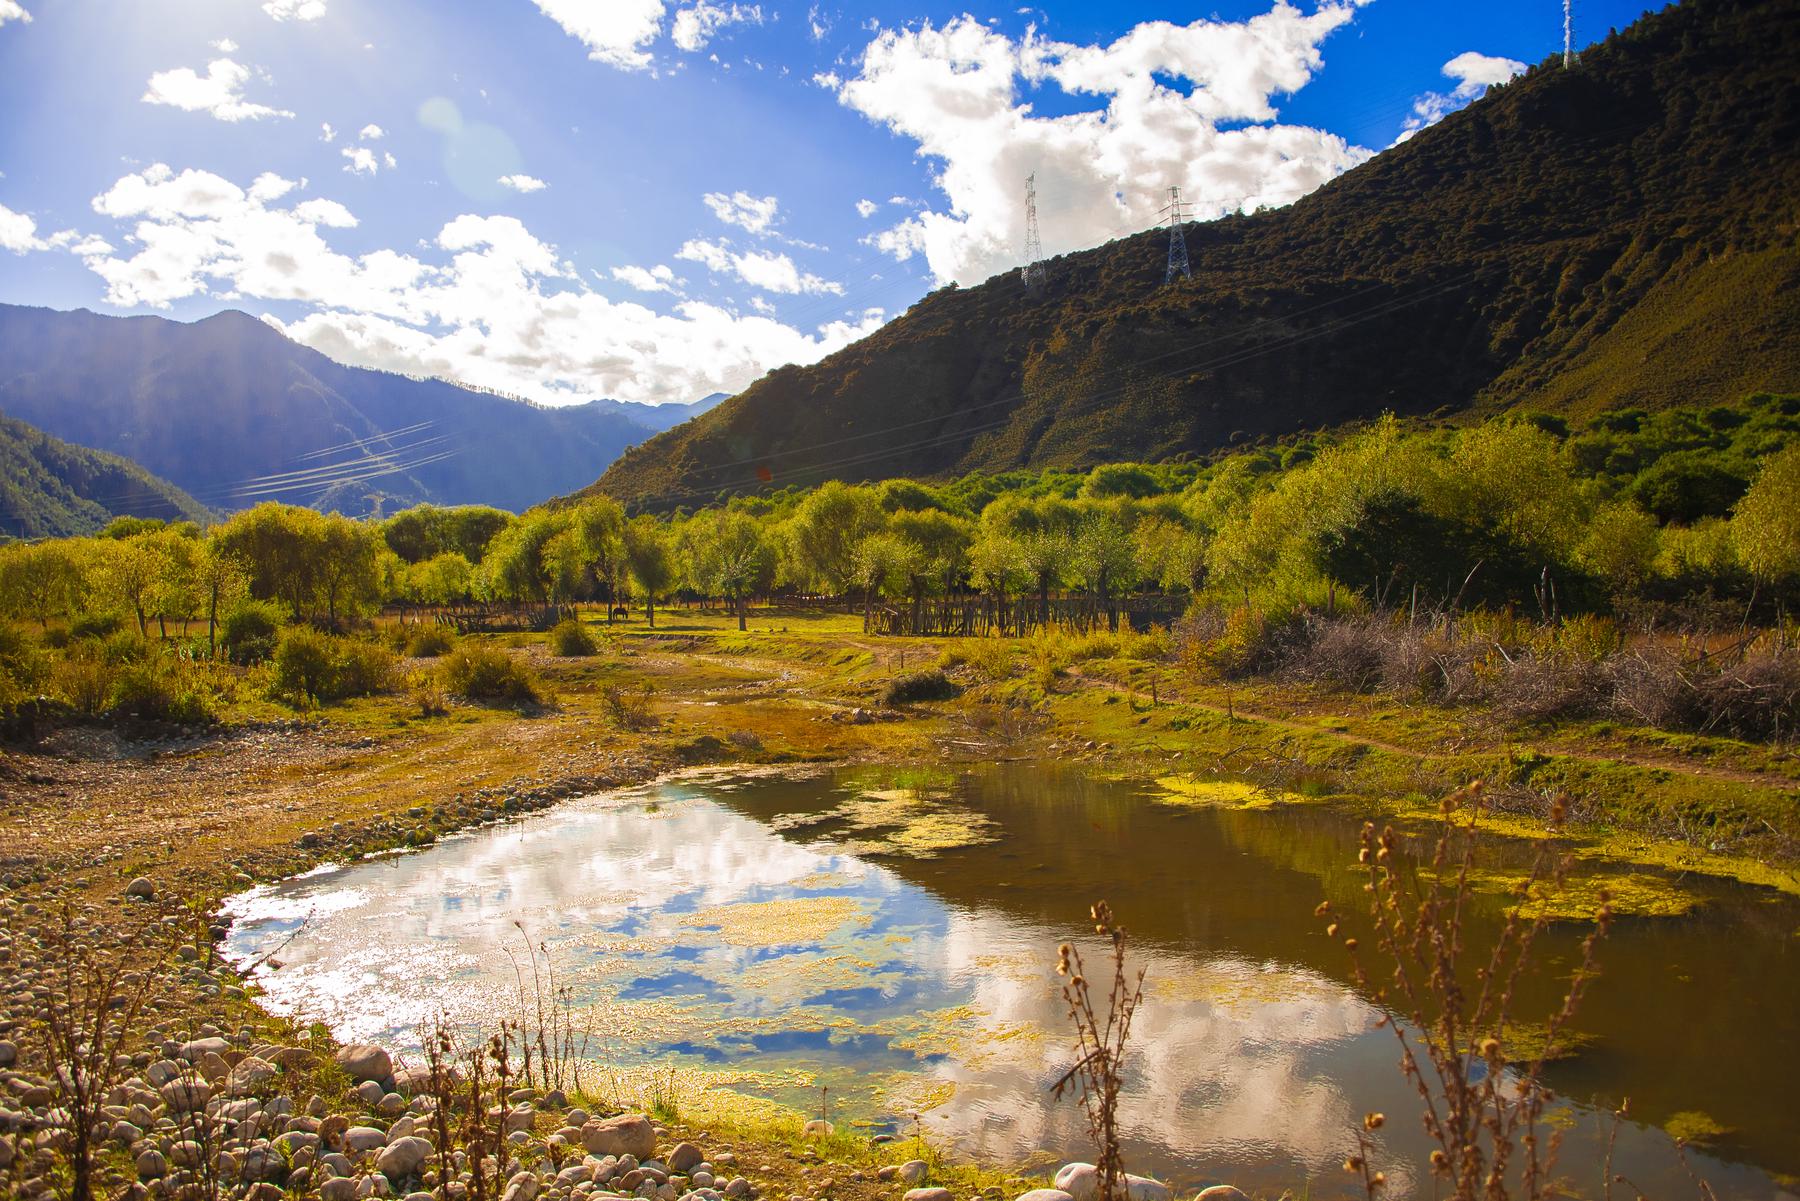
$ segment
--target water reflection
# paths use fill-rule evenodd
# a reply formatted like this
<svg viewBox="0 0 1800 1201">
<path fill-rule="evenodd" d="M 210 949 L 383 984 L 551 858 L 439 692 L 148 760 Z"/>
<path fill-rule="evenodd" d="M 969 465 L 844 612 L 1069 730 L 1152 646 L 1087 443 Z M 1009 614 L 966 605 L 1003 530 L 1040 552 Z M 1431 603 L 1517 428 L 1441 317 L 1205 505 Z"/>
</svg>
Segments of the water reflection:
<svg viewBox="0 0 1800 1201">
<path fill-rule="evenodd" d="M 1128 787 L 1042 768 L 1009 767 L 931 781 L 915 831 L 884 843 L 871 821 L 899 805 L 890 781 L 850 775 L 692 780 L 586 802 L 399 856 L 301 878 L 239 897 L 229 949 L 246 961 L 283 944 L 261 980 L 272 1007 L 330 1025 L 341 1036 L 408 1046 L 435 1013 L 475 1025 L 515 1011 L 528 940 L 542 943 L 616 1064 L 674 1059 L 730 1078 L 743 1091 L 807 1105 L 823 1082 L 852 1116 L 907 1130 L 904 1113 L 931 1104 L 925 1129 L 977 1155 L 1007 1161 L 1080 1157 L 1086 1141 L 1076 1106 L 1047 1092 L 1069 1061 L 1052 960 L 1055 943 L 1084 926 L 1086 902 L 1104 892 L 1132 929 L 1149 976 L 1122 1113 L 1131 1164 L 1189 1185 L 1220 1179 L 1276 1190 L 1301 1183 L 1330 1196 L 1347 1186 L 1339 1167 L 1363 1112 L 1413 1113 L 1417 1102 L 1394 1069 L 1395 1049 L 1311 920 L 1311 908 L 1328 893 L 1352 899 L 1355 823 L 1324 811 L 1233 813 L 1160 807 Z M 1760 937 L 1731 907 L 1757 904 L 1769 930 L 1800 928 L 1800 916 L 1741 898 L 1712 905 L 1699 918 L 1624 930 L 1608 950 L 1609 979 L 1595 996 L 1598 1029 L 1616 1039 L 1565 1071 L 1561 1086 L 1580 1099 L 1612 1089 L 1685 1097 L 1685 1107 L 1727 1114 L 1772 1068 L 1739 1058 L 1736 1085 L 1718 1089 L 1659 1079 L 1679 1050 L 1656 1059 L 1633 1052 L 1646 1014 L 1617 988 L 1695 960 L 1730 969 L 1708 925 L 1729 921 L 1746 943 L 1728 955 L 1791 998 L 1792 934 Z M 1618 1167 L 1652 1192 L 1689 1186 L 1661 1134 L 1630 1126 L 1621 1137 Z M 1776 1093 L 1761 1096 L 1760 1126 L 1740 1122 L 1743 1158 L 1790 1170 L 1799 1128 Z M 1566 1105 L 1564 1171 L 1597 1193 L 1600 1119 L 1594 1110 Z M 1415 1186 L 1404 1170 L 1428 1152 L 1412 1121 L 1391 1121 L 1383 1134 L 1396 1196 Z M 1782 1196 L 1773 1180 L 1757 1168 L 1701 1157 L 1720 1195 Z M 1797 1061 L 1794 1017 L 1767 1011 L 1762 1045 L 1782 1080 Z M 1716 1039 L 1763 1004 L 1738 992 L 1735 1013 L 1692 1030 Z M 980 814 L 979 838 L 957 847 L 955 814 Z M 1574 931 L 1548 948 L 1566 962 Z M 1527 1000 L 1543 1009 L 1547 980 Z"/>
</svg>

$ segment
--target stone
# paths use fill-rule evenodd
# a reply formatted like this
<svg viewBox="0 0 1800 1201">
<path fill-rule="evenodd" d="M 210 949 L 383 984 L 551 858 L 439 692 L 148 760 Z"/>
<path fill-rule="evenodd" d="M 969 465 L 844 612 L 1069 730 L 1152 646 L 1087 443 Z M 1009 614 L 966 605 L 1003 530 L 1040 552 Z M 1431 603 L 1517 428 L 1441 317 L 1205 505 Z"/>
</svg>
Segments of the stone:
<svg viewBox="0 0 1800 1201">
<path fill-rule="evenodd" d="M 903 1201 L 953 1201 L 953 1196 L 949 1190 L 944 1188 L 933 1187 L 911 1189 L 904 1194 Z"/>
<path fill-rule="evenodd" d="M 591 1164 L 581 1163 L 565 1167 L 557 1173 L 555 1180 L 558 1185 L 564 1187 L 572 1187 L 579 1183 L 585 1182 L 591 1184 L 593 1180 L 593 1168 Z"/>
<path fill-rule="evenodd" d="M 229 1049 L 229 1043 L 223 1037 L 206 1037 L 179 1044 L 174 1057 L 192 1064 L 198 1064 L 206 1055 L 211 1054 L 222 1056 Z"/>
<path fill-rule="evenodd" d="M 318 1187 L 320 1201 L 356 1201 L 358 1193 L 357 1182 L 353 1177 L 336 1177 L 322 1182 Z"/>
<path fill-rule="evenodd" d="M 501 1201 L 534 1201 L 539 1192 L 540 1182 L 535 1174 L 523 1171 L 514 1175 L 508 1183 Z"/>
<path fill-rule="evenodd" d="M 287 1164 L 281 1154 L 270 1146 L 252 1146 L 245 1151 L 240 1166 L 240 1174 L 244 1179 L 258 1181 L 279 1179 L 287 1171 Z"/>
<path fill-rule="evenodd" d="M 0 1067 L 11 1067 L 17 1062 L 18 1054 L 17 1046 L 9 1040 L 0 1040 Z"/>
<path fill-rule="evenodd" d="M 355 1087 L 354 1092 L 365 1104 L 372 1108 L 378 1105 L 385 1093 L 381 1083 L 376 1081 L 364 1081 Z"/>
<path fill-rule="evenodd" d="M 383 1147 L 387 1141 L 386 1133 L 378 1129 L 365 1126 L 354 1126 L 346 1129 L 342 1136 L 341 1145 L 345 1152 L 353 1154 Z"/>
<path fill-rule="evenodd" d="M 283 1189 L 276 1185 L 265 1181 L 257 1184 L 245 1194 L 245 1201 L 283 1201 L 286 1195 Z"/>
<path fill-rule="evenodd" d="M 211 1098 L 211 1088 L 203 1082 L 195 1080 L 178 1080 L 163 1086 L 160 1092 L 161 1098 L 171 1111 L 178 1113 L 192 1112 L 203 1108 Z"/>
<path fill-rule="evenodd" d="M 146 1150 L 136 1157 L 135 1165 L 138 1174 L 141 1179 L 158 1179 L 167 1173 L 167 1161 L 160 1152 L 152 1148 Z"/>
<path fill-rule="evenodd" d="M 710 1171 L 698 1170 L 691 1175 L 689 1183 L 696 1190 L 711 1190 L 716 1182 L 714 1175 Z"/>
<path fill-rule="evenodd" d="M 301 1047 L 282 1047 L 263 1057 L 280 1068 L 292 1071 L 301 1071 L 311 1069 L 317 1062 L 317 1057 L 311 1050 Z"/>
<path fill-rule="evenodd" d="M 899 1170 L 896 1165 L 883 1165 L 877 1169 L 877 1180 L 883 1182 L 890 1182 L 898 1178 Z"/>
<path fill-rule="evenodd" d="M 155 885 L 151 880 L 145 877 L 137 877 L 130 881 L 126 889 L 126 896 L 131 898 L 147 900 L 153 900 L 155 896 Z"/>
<path fill-rule="evenodd" d="M 915 1159 L 901 1164 L 897 1170 L 898 1177 L 907 1185 L 917 1185 L 923 1181 L 929 1173 L 929 1166 L 925 1161 Z"/>
<path fill-rule="evenodd" d="M 1197 1196 L 1196 1201 L 1249 1201 L 1247 1195 L 1234 1186 L 1222 1184 L 1209 1187 L 1201 1191 Z"/>
<path fill-rule="evenodd" d="M 1172 1191 L 1168 1185 L 1150 1178 L 1127 1174 L 1126 1178 L 1129 1197 L 1134 1201 L 1172 1201 Z"/>
<path fill-rule="evenodd" d="M 821 1119 L 813 1119 L 805 1123 L 802 1130 L 802 1137 L 810 1139 L 821 1139 L 831 1136 L 835 1128 L 831 1122 Z"/>
<path fill-rule="evenodd" d="M 205 1150 L 199 1142 L 191 1140 L 183 1140 L 174 1143 L 168 1148 L 167 1161 L 176 1167 L 191 1169 L 201 1166 L 205 1157 Z"/>
<path fill-rule="evenodd" d="M 590 1121 L 581 1127 L 582 1142 L 589 1153 L 597 1156 L 616 1155 L 621 1157 L 629 1155 L 641 1159 L 651 1158 L 655 1151 L 655 1132 L 648 1119 L 643 1114 L 626 1114 L 602 1121 Z"/>
<path fill-rule="evenodd" d="M 742 1198 L 752 1193 L 752 1187 L 746 1178 L 742 1176 L 736 1176 L 729 1181 L 724 1190 L 725 1196 L 733 1198 Z"/>
<path fill-rule="evenodd" d="M 344 1114 L 335 1114 L 324 1117 L 320 1124 L 318 1132 L 324 1145 L 333 1149 L 341 1148 L 344 1134 L 350 1127 L 350 1121 Z"/>
<path fill-rule="evenodd" d="M 691 1142 L 680 1142 L 670 1151 L 666 1159 L 666 1164 L 669 1170 L 676 1173 L 686 1173 L 704 1162 L 704 1154 Z"/>
<path fill-rule="evenodd" d="M 1071 1195 L 1058 1189 L 1041 1188 L 1031 1190 L 1021 1195 L 1016 1201 L 1072 1201 Z"/>
<path fill-rule="evenodd" d="M 393 1065 L 387 1051 L 373 1044 L 352 1044 L 339 1049 L 335 1056 L 336 1063 L 356 1082 L 389 1080 L 393 1074 Z"/>
<path fill-rule="evenodd" d="M 375 1166 L 377 1170 L 392 1180 L 399 1180 L 416 1175 L 434 1151 L 432 1144 L 424 1138 L 410 1135 L 390 1141 L 377 1157 Z"/>
<path fill-rule="evenodd" d="M 217 1085 L 226 1080 L 231 1075 L 232 1065 L 220 1054 L 209 1051 L 199 1059 L 196 1070 L 209 1084 Z"/>
</svg>

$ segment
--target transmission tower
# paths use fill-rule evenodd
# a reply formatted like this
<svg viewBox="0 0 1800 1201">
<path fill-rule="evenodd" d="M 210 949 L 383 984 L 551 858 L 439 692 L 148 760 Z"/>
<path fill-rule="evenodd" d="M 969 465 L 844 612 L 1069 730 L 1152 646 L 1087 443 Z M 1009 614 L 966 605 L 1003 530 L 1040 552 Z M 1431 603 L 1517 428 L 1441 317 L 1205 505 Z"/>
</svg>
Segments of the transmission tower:
<svg viewBox="0 0 1800 1201">
<path fill-rule="evenodd" d="M 1183 228 L 1183 206 L 1178 185 L 1169 188 L 1170 200 L 1164 211 L 1168 213 L 1170 235 L 1167 270 L 1165 283 L 1173 283 L 1178 274 L 1182 279 L 1191 279 L 1191 273 Z"/>
<path fill-rule="evenodd" d="M 1036 207 L 1035 171 L 1027 178 L 1026 195 L 1026 221 L 1024 265 L 1021 269 L 1021 278 L 1027 288 L 1034 288 L 1043 284 L 1046 277 Z"/>
<path fill-rule="evenodd" d="M 1563 26 L 1564 48 L 1563 61 L 1565 68 L 1572 66 L 1574 61 L 1573 38 L 1573 0 L 1563 0 Z"/>
</svg>

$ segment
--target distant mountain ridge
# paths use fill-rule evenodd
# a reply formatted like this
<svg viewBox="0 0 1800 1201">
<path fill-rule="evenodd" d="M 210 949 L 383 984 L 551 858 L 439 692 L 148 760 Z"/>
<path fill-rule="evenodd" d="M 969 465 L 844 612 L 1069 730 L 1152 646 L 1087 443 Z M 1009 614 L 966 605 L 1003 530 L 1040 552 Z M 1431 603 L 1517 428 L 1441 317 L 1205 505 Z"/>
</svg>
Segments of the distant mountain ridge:
<svg viewBox="0 0 1800 1201">
<path fill-rule="evenodd" d="M 167 481 L 158 479 L 123 457 L 70 444 L 16 419 L 0 414 L 0 537 L 33 539 L 91 533 L 118 516 L 150 517 L 173 521 L 204 521 L 209 515 L 205 507 Z"/>
<path fill-rule="evenodd" d="M 1519 406 L 1581 416 L 1628 405 L 1656 407 L 1800 388 L 1800 273 L 1795 196 L 1800 193 L 1800 9 L 1792 0 L 1685 0 L 1584 51 L 1572 69 L 1553 59 L 1284 209 L 1185 226 L 1193 279 L 1164 286 L 1168 230 L 1155 230 L 1050 261 L 1044 286 L 1028 292 L 1015 271 L 973 287 L 940 289 L 873 334 L 812 366 L 777 369 L 708 413 L 625 453 L 593 487 L 637 507 L 663 509 L 794 484 L 1167 458 L 1395 413 L 1485 414 Z"/>
<path fill-rule="evenodd" d="M 553 408 L 453 384 L 342 365 L 240 311 L 225 311 L 194 323 L 0 305 L 0 410 L 67 441 L 125 456 L 216 508 L 230 509 L 272 498 L 357 514 L 419 503 L 481 503 L 517 510 L 588 483 L 623 450 L 708 403 L 656 407 L 609 400 Z"/>
</svg>

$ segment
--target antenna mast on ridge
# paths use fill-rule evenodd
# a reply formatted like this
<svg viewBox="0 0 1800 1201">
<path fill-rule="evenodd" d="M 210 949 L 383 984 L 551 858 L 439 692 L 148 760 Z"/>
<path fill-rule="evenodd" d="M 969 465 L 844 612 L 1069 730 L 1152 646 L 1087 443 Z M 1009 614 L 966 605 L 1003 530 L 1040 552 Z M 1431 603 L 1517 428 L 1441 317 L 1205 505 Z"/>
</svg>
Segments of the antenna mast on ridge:
<svg viewBox="0 0 1800 1201">
<path fill-rule="evenodd" d="M 1021 277 L 1027 289 L 1040 286 L 1045 282 L 1046 270 L 1042 260 L 1042 251 L 1036 207 L 1035 172 L 1027 177 L 1026 198 L 1026 223 L 1024 263 L 1021 269 Z"/>
<path fill-rule="evenodd" d="M 1564 48 L 1563 63 L 1566 68 L 1572 66 L 1574 61 L 1573 40 L 1573 0 L 1563 0 L 1563 22 Z"/>
<path fill-rule="evenodd" d="M 1191 279 L 1191 272 L 1182 224 L 1184 220 L 1183 207 L 1179 186 L 1171 186 L 1169 190 L 1170 198 L 1169 204 L 1163 211 L 1168 213 L 1170 234 L 1167 270 L 1165 284 L 1174 282 L 1178 274 L 1182 279 Z"/>
</svg>

